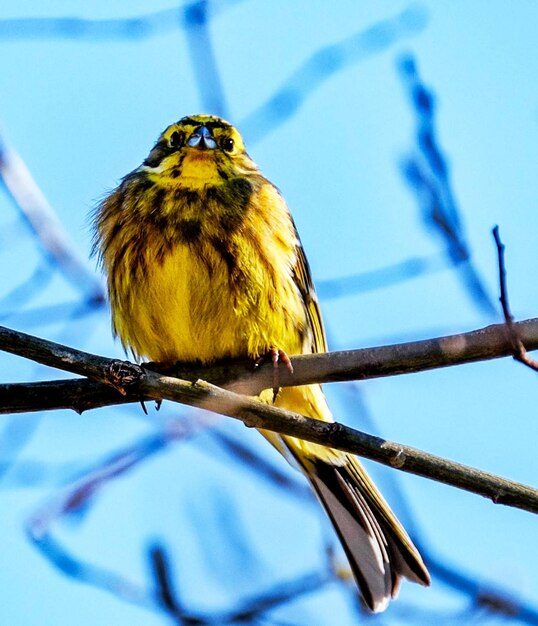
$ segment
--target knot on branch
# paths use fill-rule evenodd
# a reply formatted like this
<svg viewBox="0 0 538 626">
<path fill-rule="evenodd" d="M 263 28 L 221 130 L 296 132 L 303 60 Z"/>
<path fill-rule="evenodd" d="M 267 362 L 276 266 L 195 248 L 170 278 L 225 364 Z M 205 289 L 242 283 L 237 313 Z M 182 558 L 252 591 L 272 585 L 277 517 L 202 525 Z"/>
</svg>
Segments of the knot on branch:
<svg viewBox="0 0 538 626">
<path fill-rule="evenodd" d="M 505 503 L 506 499 L 506 493 L 503 491 L 499 491 L 495 493 L 494 493 L 491 497 L 492 502 L 496 504 L 501 504 Z"/>
<path fill-rule="evenodd" d="M 141 366 L 125 361 L 113 360 L 106 369 L 104 377 L 105 382 L 116 389 L 122 395 L 127 395 L 129 387 L 134 387 L 140 383 L 144 376 L 144 372 Z"/>
<path fill-rule="evenodd" d="M 337 422 L 326 423 L 326 434 L 328 443 L 332 443 L 334 440 L 339 438 L 343 430 L 342 425 Z"/>
<path fill-rule="evenodd" d="M 397 452 L 390 456 L 389 461 L 391 466 L 397 468 L 401 468 L 405 465 L 407 457 L 402 448 L 397 451 Z"/>
</svg>

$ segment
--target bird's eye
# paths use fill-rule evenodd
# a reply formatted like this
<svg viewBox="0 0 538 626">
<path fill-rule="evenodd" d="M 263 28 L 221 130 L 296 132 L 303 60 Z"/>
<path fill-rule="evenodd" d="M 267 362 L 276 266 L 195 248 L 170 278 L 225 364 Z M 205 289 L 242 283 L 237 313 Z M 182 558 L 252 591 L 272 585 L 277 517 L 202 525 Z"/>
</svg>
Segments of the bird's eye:
<svg viewBox="0 0 538 626">
<path fill-rule="evenodd" d="M 173 132 L 169 139 L 169 144 L 171 148 L 178 148 L 182 147 L 183 143 L 182 135 L 178 132 L 177 131 Z"/>
<path fill-rule="evenodd" d="M 222 145 L 223 150 L 230 152 L 234 149 L 234 141 L 232 138 L 228 137 L 223 140 Z"/>
</svg>

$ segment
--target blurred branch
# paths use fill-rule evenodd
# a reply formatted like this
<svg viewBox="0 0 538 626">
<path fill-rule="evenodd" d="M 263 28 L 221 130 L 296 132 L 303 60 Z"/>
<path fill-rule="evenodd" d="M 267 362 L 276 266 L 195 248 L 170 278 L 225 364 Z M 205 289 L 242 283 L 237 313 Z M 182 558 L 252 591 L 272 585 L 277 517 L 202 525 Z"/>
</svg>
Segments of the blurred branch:
<svg viewBox="0 0 538 626">
<path fill-rule="evenodd" d="M 9 40 L 32 39 L 43 39 L 100 40 L 111 40 L 144 39 L 184 27 L 189 27 L 191 11 L 201 2 L 195 1 L 185 5 L 154 12 L 131 18 L 107 19 L 98 20 L 73 17 L 35 18 L 14 18 L 0 20 L 0 39 Z M 212 13 L 238 0 L 212 0 L 211 5 Z"/>
<path fill-rule="evenodd" d="M 512 355 L 513 349 L 504 324 L 497 324 L 470 332 L 413 342 L 368 348 L 290 357 L 294 371 L 292 375 L 286 367 L 280 368 L 279 381 L 282 387 L 306 384 L 361 380 L 417 372 L 504 357 Z M 108 385 L 95 380 L 77 379 L 27 383 L 0 384 L 0 414 L 57 409 L 71 409 L 79 412 L 108 405 L 139 401 L 140 397 L 134 394 L 120 395 Z M 110 361 L 0 326 L 0 349 L 54 367 L 86 376 L 100 376 Z M 200 378 L 238 393 L 253 395 L 273 386 L 273 365 L 267 361 L 255 369 L 251 360 L 238 359 L 218 362 L 208 367 L 199 364 L 179 363 L 172 368 L 159 371 L 184 380 L 195 381 Z M 520 337 L 530 351 L 538 348 L 538 318 L 514 323 Z M 72 359 L 72 354 L 77 354 L 78 367 Z M 93 369 L 88 369 L 90 363 L 95 363 Z M 148 363 L 145 368 L 156 367 Z"/>
<path fill-rule="evenodd" d="M 309 502 L 315 502 L 312 490 L 304 480 L 298 480 L 292 477 L 291 473 L 287 473 L 279 467 L 270 462 L 250 448 L 242 441 L 238 440 L 222 430 L 218 430 L 212 429 L 209 434 L 219 447 L 222 450 L 227 453 L 234 462 L 241 462 L 249 468 L 249 472 L 255 471 L 257 475 L 272 485 L 283 489 L 296 497 Z M 204 444 L 204 450 L 206 450 L 206 444 Z"/>
<path fill-rule="evenodd" d="M 433 94 L 421 81 L 414 58 L 408 55 L 401 59 L 399 66 L 401 77 L 407 89 L 417 123 L 416 138 L 417 146 L 415 154 L 407 158 L 402 167 L 404 176 L 411 188 L 415 191 L 418 203 L 427 227 L 435 229 L 445 243 L 447 254 L 453 265 L 457 267 L 466 287 L 474 302 L 489 316 L 495 315 L 496 309 L 487 289 L 472 262 L 469 247 L 466 241 L 461 217 L 455 201 L 449 176 L 449 167 L 436 138 L 435 119 L 435 102 Z"/>
<path fill-rule="evenodd" d="M 316 290 L 320 299 L 333 299 L 352 296 L 356 294 L 388 287 L 420 276 L 445 270 L 448 266 L 443 256 L 433 256 L 431 257 L 412 257 L 395 264 L 370 271 L 348 276 L 333 279 L 321 280 L 316 280 Z"/>
<path fill-rule="evenodd" d="M 512 314 L 511 315 L 508 299 L 508 292 L 506 284 L 506 274 L 504 258 L 504 246 L 500 238 L 499 227 L 495 226 L 492 232 L 496 243 L 498 258 L 500 293 L 500 300 L 502 307 L 506 326 L 512 347 L 514 359 L 526 365 L 533 370 L 538 371 L 538 361 L 534 360 L 528 353 L 517 331 Z"/>
<path fill-rule="evenodd" d="M 102 284 L 90 270 L 80 256 L 57 218 L 55 213 L 36 183 L 22 159 L 14 149 L 5 147 L 0 138 L 0 175 L 7 191 L 13 200 L 15 205 L 38 241 L 41 247 L 54 266 L 59 268 L 76 289 L 86 295 L 90 301 L 96 304 L 103 304 L 105 300 L 104 290 Z"/>
<path fill-rule="evenodd" d="M 30 533 L 30 538 L 35 546 L 45 557 L 51 563 L 66 575 L 70 577 L 108 592 L 126 601 L 132 603 L 150 608 L 152 600 L 147 591 L 135 583 L 123 577 L 98 566 L 78 560 L 74 557 L 51 535 L 47 533 L 35 538 Z"/>
<path fill-rule="evenodd" d="M 35 307 L 21 310 L 14 308 L 1 314 L 0 319 L 4 322 L 16 315 L 17 323 L 27 328 L 34 327 L 39 327 L 66 321 L 71 322 L 76 319 L 80 319 L 100 311 L 104 305 L 104 302 L 97 302 L 93 300 L 77 300 L 75 301 Z"/>
<path fill-rule="evenodd" d="M 254 624 L 256 619 L 262 615 L 288 602 L 313 591 L 317 591 L 333 579 L 331 571 L 315 572 L 284 583 L 277 584 L 273 589 L 244 600 L 239 607 L 225 612 L 204 615 L 191 613 L 185 610 L 181 604 L 173 582 L 168 556 L 163 547 L 159 545 L 152 545 L 149 551 L 149 555 L 158 601 L 165 612 L 171 616 L 179 625 L 192 626 L 207 626 L 219 624 Z"/>
<path fill-rule="evenodd" d="M 461 568 L 448 565 L 442 560 L 436 557 L 418 541 L 417 546 L 424 557 L 430 572 L 433 576 L 451 588 L 463 593 L 471 600 L 472 606 L 486 609 L 487 613 L 507 617 L 514 618 L 523 623 L 538 625 L 538 611 L 499 587 L 480 580 L 476 574 L 464 573 Z"/>
<path fill-rule="evenodd" d="M 192 63 L 203 110 L 222 117 L 227 116 L 223 85 L 219 74 L 209 30 L 209 0 L 201 0 L 188 6 L 185 10 L 185 20 L 189 26 L 186 31 Z"/>
<path fill-rule="evenodd" d="M 33 540 L 37 540 L 42 536 L 49 533 L 53 523 L 64 516 L 78 512 L 90 502 L 92 498 L 112 480 L 124 474 L 143 461 L 160 452 L 174 441 L 186 439 L 205 426 L 207 419 L 197 415 L 197 419 L 192 419 L 187 422 L 181 423 L 177 422 L 173 428 L 169 428 L 161 433 L 142 439 L 135 444 L 112 454 L 101 462 L 89 472 L 85 473 L 81 478 L 65 488 L 50 501 L 45 504 L 33 515 L 28 523 L 28 531 Z"/>
<path fill-rule="evenodd" d="M 165 399 L 202 408 L 241 420 L 249 427 L 261 428 L 353 453 L 401 470 L 428 478 L 488 497 L 494 502 L 538 513 L 538 490 L 527 486 L 402 445 L 371 436 L 338 423 L 327 423 L 265 404 L 256 399 L 231 392 L 201 380 L 191 382 L 166 376 L 134 364 L 90 354 L 0 327 L 0 349 L 19 354 L 38 362 L 90 377 L 116 388 L 123 395 L 129 391 L 134 398 Z"/>
<path fill-rule="evenodd" d="M 193 620 L 189 618 L 181 607 L 173 582 L 168 561 L 168 556 L 163 546 L 157 544 L 149 547 L 149 559 L 151 567 L 151 573 L 155 583 L 155 593 L 158 604 L 180 625 L 185 624 L 201 624 L 200 620 Z"/>
<path fill-rule="evenodd" d="M 381 21 L 338 42 L 321 48 L 306 60 L 265 103 L 247 117 L 239 126 L 251 145 L 258 141 L 289 119 L 298 110 L 311 94 L 333 75 L 371 55 L 381 52 L 396 42 L 407 36 L 411 36 L 421 31 L 426 26 L 427 18 L 424 8 L 413 6 L 394 17 Z"/>
<path fill-rule="evenodd" d="M 34 513 L 26 525 L 27 534 L 32 542 L 54 566 L 70 577 L 107 591 L 127 601 L 151 608 L 153 604 L 151 596 L 146 590 L 117 573 L 75 557 L 55 539 L 52 533 L 53 524 L 69 516 L 81 513 L 102 489 L 112 481 L 161 451 L 174 441 L 186 439 L 214 420 L 212 416 L 199 416 L 184 423 L 176 422 L 164 432 L 145 438 L 135 444 L 117 452 L 105 459 L 80 479 L 68 486 Z"/>
</svg>

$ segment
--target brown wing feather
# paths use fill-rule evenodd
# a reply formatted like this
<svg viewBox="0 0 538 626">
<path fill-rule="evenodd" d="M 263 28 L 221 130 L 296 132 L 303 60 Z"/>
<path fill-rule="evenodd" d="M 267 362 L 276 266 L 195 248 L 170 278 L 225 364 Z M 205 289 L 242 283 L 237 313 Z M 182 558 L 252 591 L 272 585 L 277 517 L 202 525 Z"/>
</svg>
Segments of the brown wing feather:
<svg viewBox="0 0 538 626">
<path fill-rule="evenodd" d="M 297 232 L 295 228 L 297 240 L 296 255 L 296 263 L 293 269 L 293 276 L 303 298 L 308 319 L 312 332 L 312 353 L 327 352 L 327 341 L 320 309 L 319 304 L 312 279 L 310 268 Z"/>
</svg>

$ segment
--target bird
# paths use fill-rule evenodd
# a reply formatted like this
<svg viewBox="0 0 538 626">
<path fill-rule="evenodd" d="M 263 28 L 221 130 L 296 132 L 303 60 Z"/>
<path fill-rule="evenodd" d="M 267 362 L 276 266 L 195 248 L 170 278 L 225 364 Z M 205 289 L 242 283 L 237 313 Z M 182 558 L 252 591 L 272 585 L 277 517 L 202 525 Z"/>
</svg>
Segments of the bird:
<svg viewBox="0 0 538 626">
<path fill-rule="evenodd" d="M 271 353 L 274 361 L 291 355 L 327 352 L 327 339 L 309 265 L 290 211 L 280 191 L 262 173 L 247 152 L 242 137 L 232 124 L 214 115 L 199 114 L 184 117 L 164 130 L 141 165 L 125 177 L 95 208 L 93 250 L 107 278 L 113 332 L 133 357 L 171 365 L 179 361 L 195 361 L 208 365 L 220 359 L 244 357 L 257 360 Z M 357 458 L 342 451 L 265 430 L 261 432 L 278 451 L 304 473 L 336 531 L 366 607 L 373 612 L 383 611 L 397 594 L 402 577 L 428 587 L 431 579 L 420 553 Z M 320 384 L 262 391 L 260 400 L 318 420 L 334 421 Z"/>
</svg>

